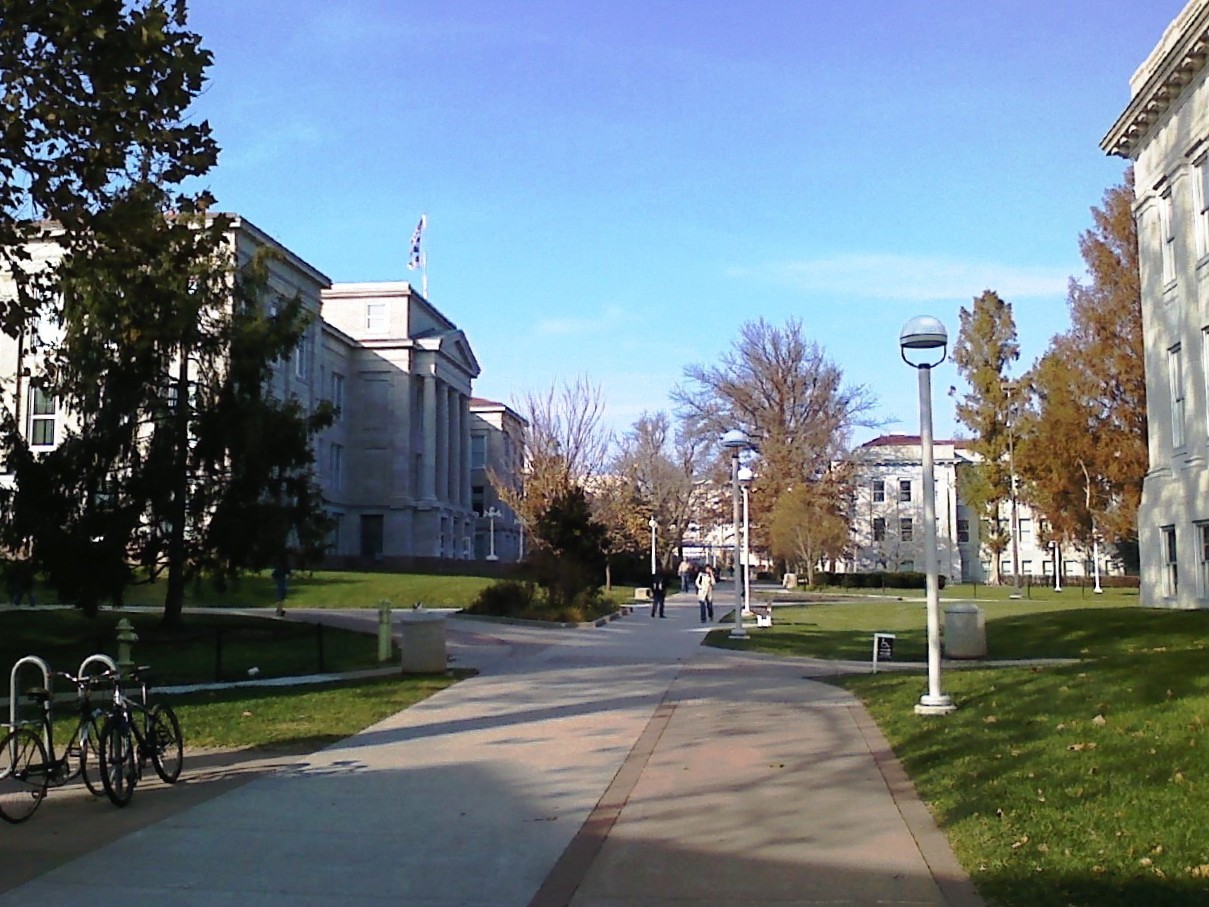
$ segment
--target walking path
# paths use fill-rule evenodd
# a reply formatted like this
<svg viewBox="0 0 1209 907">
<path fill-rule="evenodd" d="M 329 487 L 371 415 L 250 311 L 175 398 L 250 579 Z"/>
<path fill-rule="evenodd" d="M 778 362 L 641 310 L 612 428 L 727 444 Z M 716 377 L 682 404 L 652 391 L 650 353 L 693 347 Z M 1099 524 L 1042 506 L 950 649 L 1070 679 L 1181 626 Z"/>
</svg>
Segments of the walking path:
<svg viewBox="0 0 1209 907">
<path fill-rule="evenodd" d="M 643 609 L 601 628 L 563 630 L 448 620 L 450 650 L 457 665 L 478 667 L 480 673 L 321 752 L 279 760 L 252 780 L 194 803 L 0 894 L 0 907 L 94 902 L 271 907 L 414 905 L 418 907 L 636 907 L 640 905 L 910 905 L 914 907 L 980 907 L 981 902 L 864 709 L 845 692 L 811 679 L 835 670 L 824 663 L 748 656 L 699 646 L 704 632 L 691 594 L 669 595 L 666 620 L 651 619 Z M 16 872 L 7 843 L 58 807 L 57 793 L 28 824 L 0 830 L 0 879 Z M 162 801 L 203 785 L 187 762 L 184 789 L 162 791 Z M 141 790 L 127 812 L 150 808 Z"/>
</svg>

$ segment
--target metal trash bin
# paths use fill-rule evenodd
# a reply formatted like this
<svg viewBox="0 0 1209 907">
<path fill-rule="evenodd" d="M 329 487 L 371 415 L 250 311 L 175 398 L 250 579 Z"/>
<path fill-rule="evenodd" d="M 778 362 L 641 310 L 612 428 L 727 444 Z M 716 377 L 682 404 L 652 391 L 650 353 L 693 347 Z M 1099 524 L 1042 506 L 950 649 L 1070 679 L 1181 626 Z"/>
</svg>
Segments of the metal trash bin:
<svg viewBox="0 0 1209 907">
<path fill-rule="evenodd" d="M 944 643 L 944 653 L 946 657 L 957 659 L 986 657 L 987 652 L 985 618 L 982 609 L 970 603 L 959 603 L 945 608 Z"/>
<path fill-rule="evenodd" d="M 421 608 L 399 613 L 399 620 L 402 625 L 401 658 L 402 672 L 407 673 L 443 673 L 447 668 L 446 635 L 446 615 Z"/>
<path fill-rule="evenodd" d="M 785 573 L 783 579 L 783 588 L 790 590 L 796 589 L 798 586 L 798 575 L 795 573 Z"/>
</svg>

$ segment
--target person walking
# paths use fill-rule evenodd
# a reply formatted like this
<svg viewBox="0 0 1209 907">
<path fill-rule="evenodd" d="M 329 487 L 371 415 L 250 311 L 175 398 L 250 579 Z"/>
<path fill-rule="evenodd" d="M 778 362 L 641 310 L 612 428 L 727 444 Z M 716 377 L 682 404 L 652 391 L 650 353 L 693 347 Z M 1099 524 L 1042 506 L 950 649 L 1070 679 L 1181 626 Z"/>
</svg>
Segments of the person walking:
<svg viewBox="0 0 1209 907">
<path fill-rule="evenodd" d="M 696 584 L 700 615 L 700 622 L 705 623 L 708 619 L 712 621 L 714 616 L 712 596 L 715 582 L 711 567 L 706 567 L 697 575 Z"/>
<path fill-rule="evenodd" d="M 679 565 L 678 570 L 681 586 L 680 592 L 685 593 L 690 592 L 690 579 L 693 568 L 692 564 L 687 558 L 683 558 Z"/>
<path fill-rule="evenodd" d="M 665 618 L 666 581 L 661 571 L 656 573 L 652 577 L 650 588 L 652 600 L 651 617 Z"/>
</svg>

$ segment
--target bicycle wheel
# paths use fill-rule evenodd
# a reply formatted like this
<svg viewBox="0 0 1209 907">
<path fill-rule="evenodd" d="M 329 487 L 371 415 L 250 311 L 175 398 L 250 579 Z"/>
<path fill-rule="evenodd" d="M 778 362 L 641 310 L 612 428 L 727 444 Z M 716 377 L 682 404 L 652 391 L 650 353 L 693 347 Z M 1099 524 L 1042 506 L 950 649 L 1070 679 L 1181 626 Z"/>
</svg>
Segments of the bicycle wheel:
<svg viewBox="0 0 1209 907">
<path fill-rule="evenodd" d="M 183 740 L 179 722 L 174 710 L 165 703 L 158 703 L 151 710 L 149 721 L 148 742 L 151 752 L 153 766 L 158 776 L 166 783 L 174 783 L 180 776 L 183 764 Z"/>
<path fill-rule="evenodd" d="M 6 735 L 0 743 L 0 817 L 11 823 L 19 823 L 30 817 L 39 806 L 46 793 L 48 782 L 48 760 L 45 747 L 40 737 L 28 728 L 18 727 Z"/>
<path fill-rule="evenodd" d="M 101 732 L 101 723 L 93 716 L 78 727 L 78 771 L 88 791 L 94 796 L 100 796 L 104 794 L 104 788 L 99 769 L 99 744 Z M 90 775 L 88 763 L 90 759 L 97 764 Z"/>
<path fill-rule="evenodd" d="M 108 717 L 102 727 L 98 752 L 101 781 L 106 795 L 118 807 L 128 805 L 132 797 L 138 774 L 136 747 L 128 717 L 120 713 Z"/>
</svg>

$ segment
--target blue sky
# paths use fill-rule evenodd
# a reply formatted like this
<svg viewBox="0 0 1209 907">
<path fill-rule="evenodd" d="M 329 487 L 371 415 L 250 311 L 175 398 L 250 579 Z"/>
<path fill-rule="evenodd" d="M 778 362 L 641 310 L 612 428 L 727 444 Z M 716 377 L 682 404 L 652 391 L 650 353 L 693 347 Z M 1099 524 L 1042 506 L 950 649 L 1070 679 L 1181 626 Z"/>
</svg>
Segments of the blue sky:
<svg viewBox="0 0 1209 907">
<path fill-rule="evenodd" d="M 914 374 L 898 359 L 898 331 L 915 314 L 935 314 L 956 336 L 959 308 L 989 287 L 1014 304 L 1026 368 L 1067 325 L 1067 278 L 1083 276 L 1077 241 L 1107 188 L 1121 181 L 1125 163 L 1102 155 L 1098 143 L 1128 101 L 1128 81 L 1185 0 L 676 0 L 590 4 L 566 0 L 241 0 L 192 0 L 190 21 L 216 59 L 195 115 L 209 119 L 224 153 L 209 182 L 223 209 L 240 213 L 337 281 L 421 279 L 406 267 L 412 230 L 425 212 L 430 297 L 469 337 L 483 369 L 475 393 L 508 403 L 581 374 L 603 388 L 610 427 L 625 431 L 643 411 L 665 410 L 687 364 L 713 361 L 730 347 L 744 320 L 798 318 L 852 382 L 872 391 L 886 432 L 919 430 Z M 946 389 L 959 379 L 948 363 L 935 371 L 937 437 L 957 431 Z"/>
</svg>

